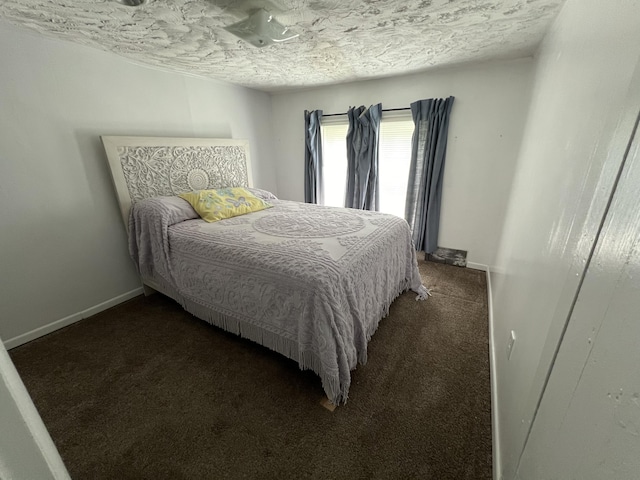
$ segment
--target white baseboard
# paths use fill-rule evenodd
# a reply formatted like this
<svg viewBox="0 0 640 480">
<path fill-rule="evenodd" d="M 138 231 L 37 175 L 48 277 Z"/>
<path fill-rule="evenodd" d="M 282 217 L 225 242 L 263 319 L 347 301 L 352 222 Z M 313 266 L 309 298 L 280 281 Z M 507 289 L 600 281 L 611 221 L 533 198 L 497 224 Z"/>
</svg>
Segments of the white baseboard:
<svg viewBox="0 0 640 480">
<path fill-rule="evenodd" d="M 491 268 L 485 267 L 487 283 L 488 305 L 489 339 L 490 361 L 491 401 L 492 431 L 492 440 L 493 480 L 502 480 L 501 464 L 501 448 L 499 427 L 497 386 L 496 363 L 496 350 L 494 328 L 493 305 L 493 300 L 491 280 Z"/>
<path fill-rule="evenodd" d="M 140 287 L 120 295 L 84 310 L 35 329 L 7 340 L 3 342 L 6 349 L 8 350 L 50 333 L 54 331 L 72 324 L 83 319 L 87 318 L 142 294 L 144 290 Z"/>
<path fill-rule="evenodd" d="M 467 268 L 488 272 L 490 267 L 486 266 L 488 265 L 471 262 L 467 262 Z"/>
</svg>

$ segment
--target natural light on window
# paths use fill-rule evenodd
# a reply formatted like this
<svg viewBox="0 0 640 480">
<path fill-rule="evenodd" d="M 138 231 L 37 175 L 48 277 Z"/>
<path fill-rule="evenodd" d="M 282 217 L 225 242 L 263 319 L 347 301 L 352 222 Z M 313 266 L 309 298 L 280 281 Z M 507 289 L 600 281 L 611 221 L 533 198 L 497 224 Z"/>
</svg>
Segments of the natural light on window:
<svg viewBox="0 0 640 480">
<path fill-rule="evenodd" d="M 411 154 L 411 141 L 414 127 L 413 120 L 404 118 L 383 119 L 380 126 L 379 167 L 380 211 L 404 218 L 407 186 Z"/>
<path fill-rule="evenodd" d="M 410 163 L 411 142 L 414 126 L 410 117 L 403 115 L 382 119 L 380 132 L 379 161 L 380 211 L 404 218 L 406 193 Z M 324 205 L 343 207 L 345 198 L 347 169 L 346 148 L 346 136 L 348 129 L 346 117 L 338 122 L 322 124 Z"/>
<path fill-rule="evenodd" d="M 342 123 L 332 123 L 321 126 L 323 166 L 322 170 L 324 194 L 324 205 L 340 207 L 344 207 L 346 188 L 347 167 L 346 144 L 346 137 L 348 129 L 348 123 L 340 122 Z"/>
</svg>

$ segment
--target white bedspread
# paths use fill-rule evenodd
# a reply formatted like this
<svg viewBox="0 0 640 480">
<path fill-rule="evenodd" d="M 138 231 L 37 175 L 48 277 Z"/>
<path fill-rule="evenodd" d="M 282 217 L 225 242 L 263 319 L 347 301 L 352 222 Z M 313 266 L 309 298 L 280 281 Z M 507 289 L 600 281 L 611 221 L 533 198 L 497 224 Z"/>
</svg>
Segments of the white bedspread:
<svg viewBox="0 0 640 480">
<path fill-rule="evenodd" d="M 342 209 L 269 199 L 273 208 L 209 224 L 191 214 L 178 197 L 145 199 L 133 206 L 130 223 L 130 252 L 143 278 L 151 279 L 195 315 L 225 329 L 256 341 L 293 359 L 304 369 L 311 369 L 319 375 L 328 398 L 335 404 L 346 401 L 351 380 L 350 371 L 367 360 L 367 344 L 395 298 L 409 288 L 417 292 L 419 298 L 426 298 L 427 290 L 422 286 L 409 228 L 405 221 L 392 215 L 349 209 Z"/>
</svg>

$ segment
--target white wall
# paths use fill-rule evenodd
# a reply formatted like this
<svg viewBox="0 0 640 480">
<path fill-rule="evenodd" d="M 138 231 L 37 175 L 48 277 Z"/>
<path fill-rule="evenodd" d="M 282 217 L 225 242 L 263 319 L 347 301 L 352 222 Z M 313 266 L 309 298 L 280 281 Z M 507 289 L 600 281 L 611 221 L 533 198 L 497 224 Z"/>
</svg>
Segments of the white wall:
<svg viewBox="0 0 640 480">
<path fill-rule="evenodd" d="M 12 346 L 30 337 L 18 337 L 59 319 L 76 318 L 77 314 L 116 297 L 121 300 L 140 286 L 127 250 L 125 233 L 99 135 L 199 136 L 249 138 L 253 164 L 254 184 L 275 191 L 276 183 L 272 153 L 271 100 L 268 94 L 212 81 L 170 73 L 134 64 L 115 55 L 60 41 L 48 39 L 3 23 L 0 29 L 0 153 L 0 273 L 0 336 Z"/>
<path fill-rule="evenodd" d="M 626 162 L 609 211 L 568 325 L 557 358 L 518 471 L 518 479 L 533 480 L 552 478 L 573 478 L 585 480 L 637 480 L 640 476 L 640 213 L 638 206 L 640 178 L 640 134 L 636 132 L 636 138 Z M 640 67 L 635 78 L 635 105 L 640 104 Z"/>
<path fill-rule="evenodd" d="M 0 341 L 0 424 L 2 428 L 0 436 L 0 479 L 57 479 L 61 480 L 70 478 L 57 450 L 52 441 L 31 399 L 5 349 L 4 345 Z"/>
<path fill-rule="evenodd" d="M 568 0 L 542 45 L 538 60 L 530 110 L 516 172 L 497 263 L 492 273 L 497 384 L 501 465 L 505 480 L 513 478 L 540 395 L 573 302 L 626 146 L 631 134 L 640 103 L 629 91 L 631 86 L 637 89 L 639 82 L 631 80 L 640 52 L 640 3 L 621 0 L 606 2 Z M 515 330 L 517 339 L 511 358 L 508 362 L 506 348 L 510 330 Z M 570 475 L 531 478 L 584 478 Z"/>
<path fill-rule="evenodd" d="M 277 153 L 278 189 L 281 198 L 302 201 L 304 197 L 303 169 L 304 165 L 304 110 L 322 109 L 326 114 L 346 112 L 349 106 L 366 105 L 382 102 L 383 108 L 402 108 L 419 99 L 451 96 L 456 97 L 451 116 L 444 180 L 439 242 L 441 246 L 467 250 L 469 262 L 490 265 L 494 263 L 524 124 L 529 104 L 533 59 L 516 60 L 437 70 L 429 73 L 347 84 L 272 95 L 273 108 L 275 147 Z"/>
</svg>

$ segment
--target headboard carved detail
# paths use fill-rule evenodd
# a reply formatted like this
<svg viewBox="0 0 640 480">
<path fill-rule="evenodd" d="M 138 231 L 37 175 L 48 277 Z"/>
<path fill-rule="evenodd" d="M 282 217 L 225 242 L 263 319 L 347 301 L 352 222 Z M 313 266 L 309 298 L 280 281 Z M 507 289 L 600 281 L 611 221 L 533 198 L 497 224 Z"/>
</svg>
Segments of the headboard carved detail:
<svg viewBox="0 0 640 480">
<path fill-rule="evenodd" d="M 125 225 L 128 224 L 129 211 L 132 204 L 142 199 L 155 196 L 174 195 L 195 190 L 236 186 L 252 186 L 248 142 L 244 140 L 189 138 L 131 137 L 102 136 L 102 140 L 107 154 Z"/>
<path fill-rule="evenodd" d="M 195 190 L 236 186 L 248 186 L 245 149 L 237 146 L 191 147 L 142 147 L 128 146 L 118 148 L 118 154 L 127 183 L 129 193 L 133 203 L 141 199 L 161 195 L 176 195 Z"/>
</svg>

